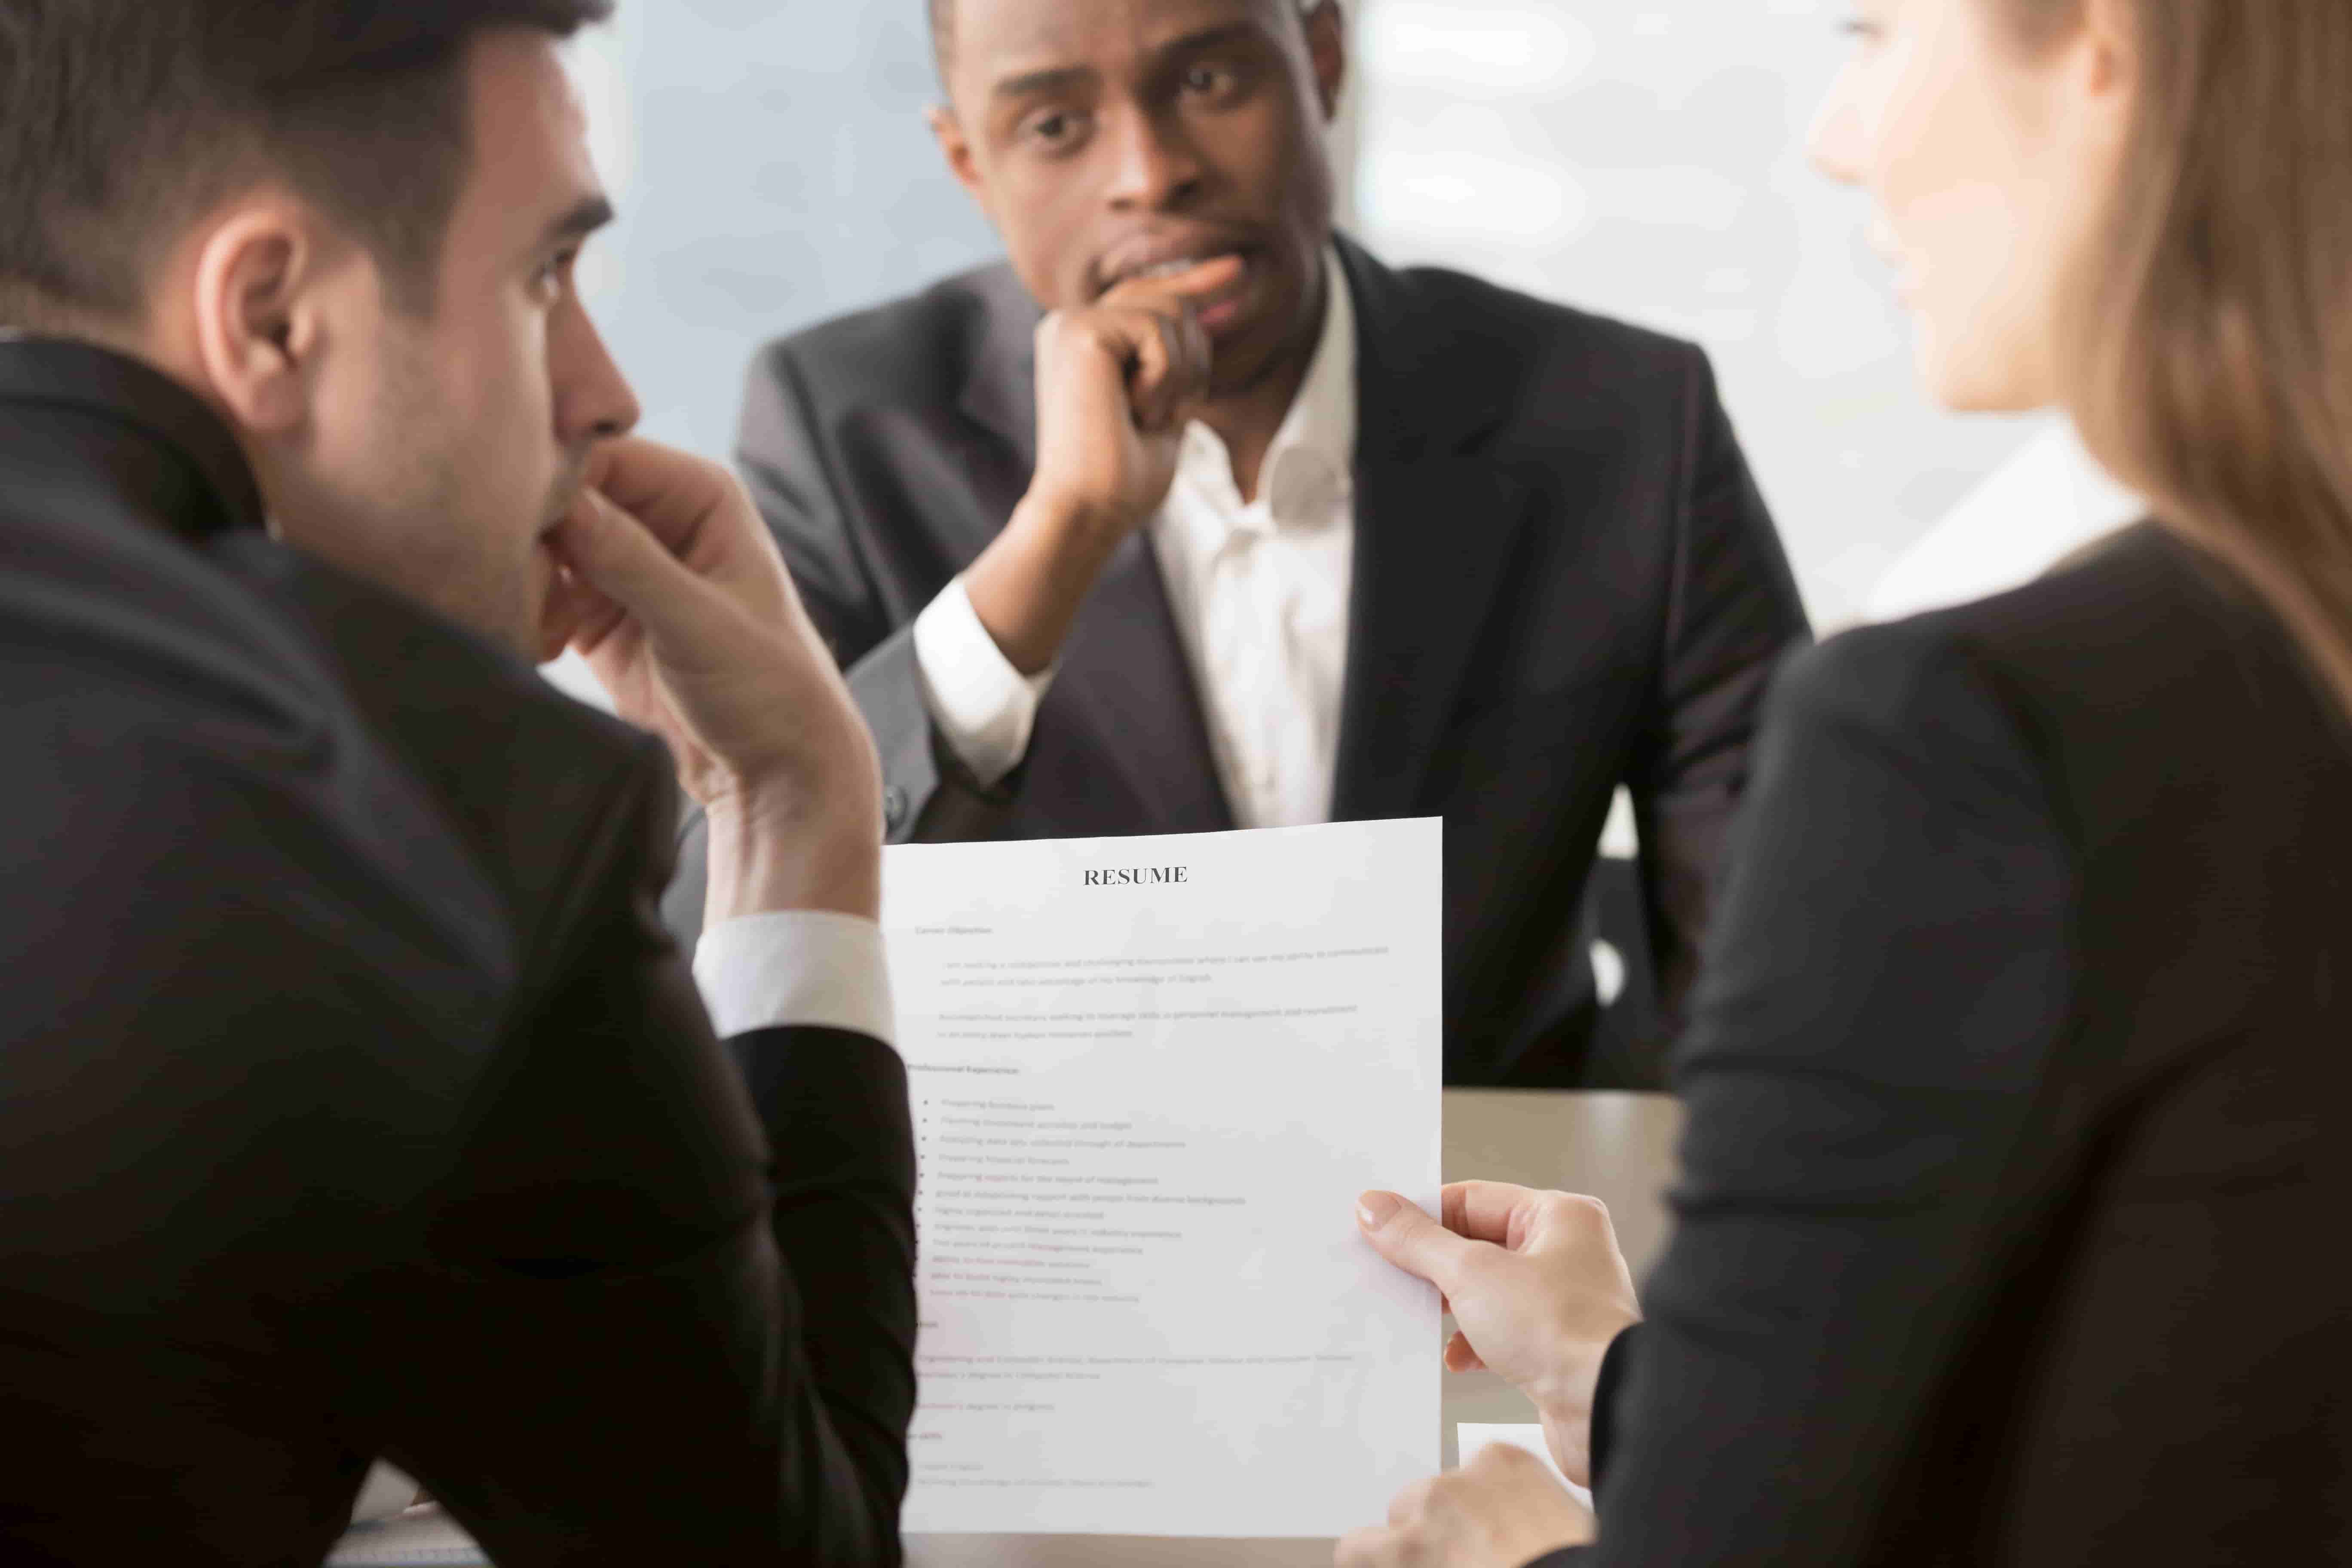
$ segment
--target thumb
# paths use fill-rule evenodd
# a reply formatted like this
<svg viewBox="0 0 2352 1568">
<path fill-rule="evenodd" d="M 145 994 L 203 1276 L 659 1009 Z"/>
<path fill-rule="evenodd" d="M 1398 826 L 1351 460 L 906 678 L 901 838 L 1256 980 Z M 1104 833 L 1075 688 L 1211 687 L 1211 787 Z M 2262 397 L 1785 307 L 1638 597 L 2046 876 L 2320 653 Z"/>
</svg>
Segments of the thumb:
<svg viewBox="0 0 2352 1568">
<path fill-rule="evenodd" d="M 626 610 L 660 643 L 692 640 L 696 627 L 709 619 L 716 592 L 677 558 L 640 522 L 592 489 L 582 494 L 557 531 L 556 541 L 562 554 L 581 580 Z"/>
<path fill-rule="evenodd" d="M 1454 1279 L 1476 1244 L 1454 1234 L 1422 1210 L 1395 1194 L 1376 1192 L 1364 1194 L 1358 1205 L 1358 1223 L 1373 1247 L 1391 1263 L 1451 1294 Z"/>
</svg>

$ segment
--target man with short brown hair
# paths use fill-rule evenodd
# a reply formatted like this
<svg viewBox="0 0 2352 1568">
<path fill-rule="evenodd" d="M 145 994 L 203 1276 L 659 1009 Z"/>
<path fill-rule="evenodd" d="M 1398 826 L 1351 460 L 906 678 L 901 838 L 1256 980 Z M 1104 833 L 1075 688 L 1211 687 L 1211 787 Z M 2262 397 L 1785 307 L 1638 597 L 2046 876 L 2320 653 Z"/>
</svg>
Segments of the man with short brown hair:
<svg viewBox="0 0 2352 1568">
<path fill-rule="evenodd" d="M 872 746 L 742 489 L 722 469 L 629 437 L 638 410 L 572 288 L 572 260 L 607 212 L 555 46 L 607 0 L 0 0 L 0 1426 L 23 1437 L 0 1482 L 0 1558 L 11 1563 L 317 1563 L 334 1542 L 369 1459 L 383 1454 L 421 1479 L 501 1563 L 894 1562 L 913 1394 L 912 1135 L 879 952 L 879 776 Z M 653 910 L 669 872 L 677 788 L 660 745 L 549 689 L 531 663 L 568 642 L 588 655 L 626 716 L 659 732 L 713 826 L 702 1003 Z"/>
</svg>

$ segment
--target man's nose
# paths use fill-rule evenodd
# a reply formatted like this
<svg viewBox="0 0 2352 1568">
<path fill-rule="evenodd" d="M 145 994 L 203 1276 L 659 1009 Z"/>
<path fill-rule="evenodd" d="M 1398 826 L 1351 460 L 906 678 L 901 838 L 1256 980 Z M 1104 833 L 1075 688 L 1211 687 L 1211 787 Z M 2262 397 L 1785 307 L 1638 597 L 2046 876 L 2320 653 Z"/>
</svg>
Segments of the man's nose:
<svg viewBox="0 0 2352 1568">
<path fill-rule="evenodd" d="M 1205 172 L 1201 159 L 1186 136 L 1177 116 L 1138 108 L 1114 116 L 1112 129 L 1117 166 L 1108 198 L 1121 209 L 1160 211 L 1181 206 L 1198 192 Z"/>
<path fill-rule="evenodd" d="M 638 400 L 584 310 L 574 298 L 556 330 L 557 337 L 551 346 L 551 369 L 557 381 L 555 404 L 559 437 L 569 446 L 622 436 L 635 428 L 643 413 Z"/>
</svg>

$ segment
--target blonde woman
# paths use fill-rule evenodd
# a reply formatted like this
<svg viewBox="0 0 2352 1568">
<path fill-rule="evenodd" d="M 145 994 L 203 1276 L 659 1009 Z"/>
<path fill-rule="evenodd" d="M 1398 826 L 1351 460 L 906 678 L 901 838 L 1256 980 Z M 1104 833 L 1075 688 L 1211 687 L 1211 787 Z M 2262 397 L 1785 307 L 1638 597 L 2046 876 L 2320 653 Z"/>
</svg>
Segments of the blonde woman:
<svg viewBox="0 0 2352 1568">
<path fill-rule="evenodd" d="M 1388 1258 L 1444 1289 L 1464 1332 L 1448 1359 L 1500 1371 L 1534 1396 L 1564 1468 L 1599 1475 L 1599 1526 L 1533 1464 L 1500 1458 L 1415 1489 L 1339 1552 L 1344 1564 L 2017 1564 L 2352 1563 L 2352 1297 L 2340 1259 L 2352 1189 L 2352 14 L 2347 0 L 1863 0 L 1851 62 L 1816 128 L 1816 162 L 1870 193 L 1933 393 L 1957 409 L 2067 408 L 2097 456 L 2152 502 L 2152 519 L 2036 584 L 1967 608 L 1846 637 L 1793 662 L 1779 681 L 1677 1085 L 1689 1108 L 1674 1240 L 1637 1307 L 1602 1213 L 1581 1199 L 1476 1184 L 1448 1190 L 1443 1226 L 1388 1194 L 1368 1194 L 1359 1220 Z"/>
</svg>

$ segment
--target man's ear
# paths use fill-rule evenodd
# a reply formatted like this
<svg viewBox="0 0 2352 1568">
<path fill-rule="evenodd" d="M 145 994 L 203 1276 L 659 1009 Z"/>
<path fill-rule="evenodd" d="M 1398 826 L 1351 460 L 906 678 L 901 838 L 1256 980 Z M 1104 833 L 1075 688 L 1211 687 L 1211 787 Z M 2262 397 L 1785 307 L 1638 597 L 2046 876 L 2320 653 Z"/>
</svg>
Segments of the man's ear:
<svg viewBox="0 0 2352 1568">
<path fill-rule="evenodd" d="M 978 166 L 973 148 L 952 107 L 945 104 L 932 107 L 927 113 L 929 126 L 952 174 L 969 195 L 981 206 L 984 216 L 994 221 L 985 184 Z"/>
<path fill-rule="evenodd" d="M 1337 117 L 1348 66 L 1346 24 L 1340 0 L 1317 0 L 1302 19 L 1324 116 L 1327 121 Z"/>
<path fill-rule="evenodd" d="M 309 417 L 316 372 L 329 335 L 323 289 L 327 258 L 316 223 L 297 203 L 271 198 L 245 205 L 206 234 L 197 253 L 194 277 L 195 345 L 205 384 L 239 425 L 257 437 L 292 435 Z"/>
</svg>

